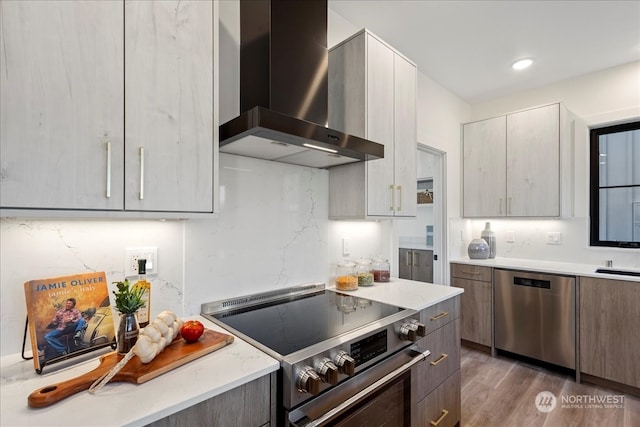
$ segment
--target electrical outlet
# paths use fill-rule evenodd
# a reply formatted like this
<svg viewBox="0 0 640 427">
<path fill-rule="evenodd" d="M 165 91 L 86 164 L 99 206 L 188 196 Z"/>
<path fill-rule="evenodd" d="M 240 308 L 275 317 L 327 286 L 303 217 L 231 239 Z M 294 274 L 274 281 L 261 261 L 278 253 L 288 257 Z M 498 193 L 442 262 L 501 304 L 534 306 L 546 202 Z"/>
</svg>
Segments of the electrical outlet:
<svg viewBox="0 0 640 427">
<path fill-rule="evenodd" d="M 515 231 L 507 231 L 506 234 L 506 242 L 509 243 L 514 243 L 515 241 Z"/>
<path fill-rule="evenodd" d="M 146 274 L 148 275 L 157 273 L 158 268 L 157 251 L 157 247 L 133 247 L 125 249 L 124 271 L 125 277 L 135 276 L 138 275 L 138 259 L 146 259 Z"/>
</svg>

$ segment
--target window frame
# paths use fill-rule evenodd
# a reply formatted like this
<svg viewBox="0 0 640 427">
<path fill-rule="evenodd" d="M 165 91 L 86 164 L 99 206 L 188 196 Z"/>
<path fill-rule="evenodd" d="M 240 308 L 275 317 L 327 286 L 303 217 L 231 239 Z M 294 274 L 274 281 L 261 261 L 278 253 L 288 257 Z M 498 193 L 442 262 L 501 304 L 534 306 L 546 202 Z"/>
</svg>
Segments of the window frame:
<svg viewBox="0 0 640 427">
<path fill-rule="evenodd" d="M 599 230 L 600 228 L 600 188 L 614 188 L 635 187 L 635 184 L 619 186 L 603 187 L 599 185 L 600 179 L 599 172 L 600 166 L 599 137 L 602 135 L 610 134 L 640 129 L 640 119 L 634 119 L 634 121 L 630 122 L 591 128 L 589 132 L 589 160 L 590 176 L 589 191 L 590 195 L 589 204 L 590 220 L 589 235 L 590 246 L 602 247 L 625 248 L 636 249 L 640 248 L 640 242 L 629 242 L 600 240 Z"/>
</svg>

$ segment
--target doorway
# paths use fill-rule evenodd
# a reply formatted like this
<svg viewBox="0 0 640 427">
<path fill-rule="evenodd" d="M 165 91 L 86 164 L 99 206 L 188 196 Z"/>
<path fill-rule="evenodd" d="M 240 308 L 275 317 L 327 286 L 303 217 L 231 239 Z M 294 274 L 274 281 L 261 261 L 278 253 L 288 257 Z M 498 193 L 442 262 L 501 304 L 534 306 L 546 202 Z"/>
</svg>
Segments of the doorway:
<svg viewBox="0 0 640 427">
<path fill-rule="evenodd" d="M 396 244 L 394 250 L 394 257 L 397 257 L 401 248 L 418 249 L 433 251 L 432 282 L 436 284 L 448 284 L 447 270 L 446 229 L 445 223 L 446 213 L 446 187 L 445 183 L 446 169 L 446 153 L 418 142 L 417 149 L 417 178 L 418 200 L 415 219 L 394 220 L 394 235 Z M 399 258 L 395 259 L 400 262 Z"/>
</svg>

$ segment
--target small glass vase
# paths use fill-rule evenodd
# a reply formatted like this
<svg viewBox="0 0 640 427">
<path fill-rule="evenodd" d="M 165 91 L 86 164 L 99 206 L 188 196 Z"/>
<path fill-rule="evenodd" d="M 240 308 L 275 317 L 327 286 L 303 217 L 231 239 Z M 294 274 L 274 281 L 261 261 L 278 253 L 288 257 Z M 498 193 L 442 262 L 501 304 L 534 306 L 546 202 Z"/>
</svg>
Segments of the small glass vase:
<svg viewBox="0 0 640 427">
<path fill-rule="evenodd" d="M 139 327 L 135 313 L 130 314 L 120 314 L 120 321 L 117 336 L 117 351 L 119 355 L 126 355 L 133 347 L 138 339 L 139 331 Z"/>
</svg>

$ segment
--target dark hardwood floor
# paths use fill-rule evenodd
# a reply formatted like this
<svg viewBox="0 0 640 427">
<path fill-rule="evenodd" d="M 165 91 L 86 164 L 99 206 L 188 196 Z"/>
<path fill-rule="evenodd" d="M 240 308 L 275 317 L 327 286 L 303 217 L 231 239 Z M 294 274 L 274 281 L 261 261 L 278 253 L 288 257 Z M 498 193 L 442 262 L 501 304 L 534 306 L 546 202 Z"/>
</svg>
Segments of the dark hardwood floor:
<svg viewBox="0 0 640 427">
<path fill-rule="evenodd" d="M 462 387 L 461 392 L 462 404 L 461 427 L 499 427 L 504 426 L 525 427 L 565 427 L 570 426 L 583 427 L 587 426 L 610 427 L 640 427 L 640 398 L 588 384 L 577 384 L 573 376 L 503 356 L 492 358 L 489 354 L 463 346 L 461 356 Z M 554 394 L 556 407 L 548 413 L 537 410 L 536 398 L 543 390 Z M 538 403 L 550 403 L 554 399 L 546 399 Z"/>
</svg>

